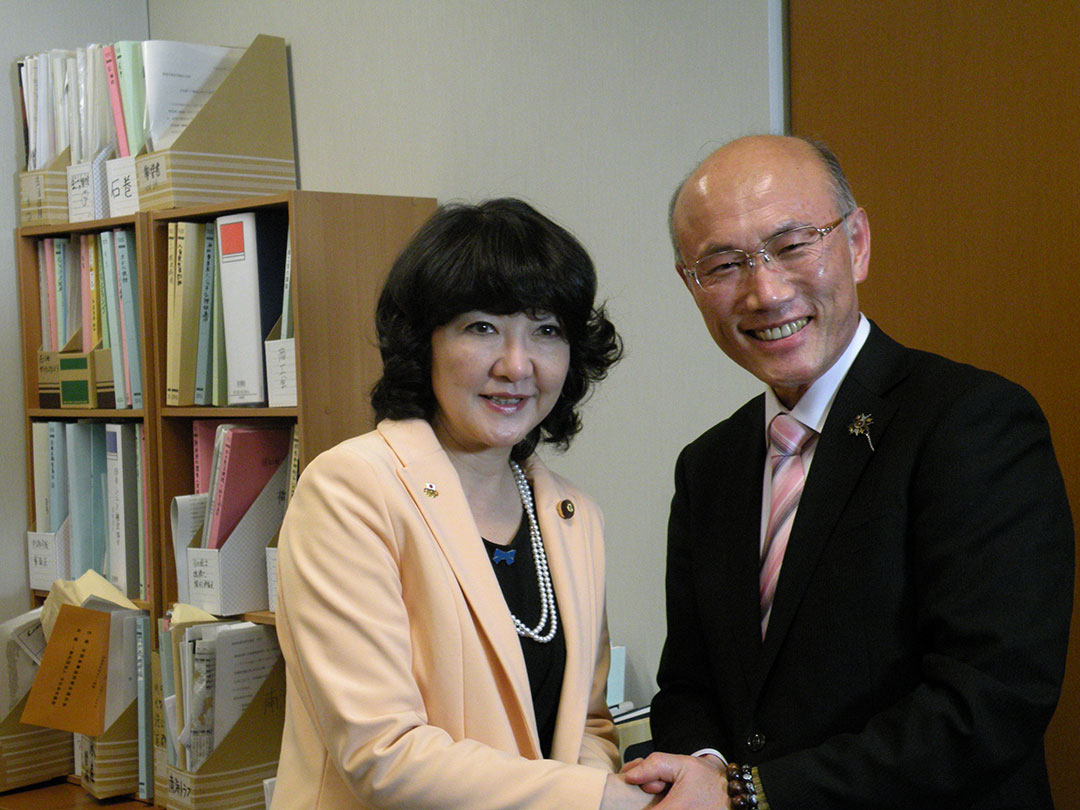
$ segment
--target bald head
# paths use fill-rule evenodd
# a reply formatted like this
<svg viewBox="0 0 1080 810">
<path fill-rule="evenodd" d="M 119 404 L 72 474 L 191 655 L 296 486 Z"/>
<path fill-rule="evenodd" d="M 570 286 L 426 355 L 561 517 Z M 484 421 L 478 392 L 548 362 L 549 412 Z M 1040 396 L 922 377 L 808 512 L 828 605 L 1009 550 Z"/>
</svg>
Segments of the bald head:
<svg viewBox="0 0 1080 810">
<path fill-rule="evenodd" d="M 823 144 L 799 137 L 768 135 L 753 135 L 736 139 L 717 149 L 696 166 L 677 188 L 669 204 L 669 229 L 677 264 L 683 263 L 678 234 L 681 220 L 684 224 L 693 211 L 706 212 L 709 200 L 740 186 L 745 193 L 761 183 L 760 174 L 766 170 L 777 174 L 781 173 L 818 188 L 824 186 L 833 197 L 838 213 L 845 213 L 857 207 L 848 181 L 835 155 Z"/>
</svg>

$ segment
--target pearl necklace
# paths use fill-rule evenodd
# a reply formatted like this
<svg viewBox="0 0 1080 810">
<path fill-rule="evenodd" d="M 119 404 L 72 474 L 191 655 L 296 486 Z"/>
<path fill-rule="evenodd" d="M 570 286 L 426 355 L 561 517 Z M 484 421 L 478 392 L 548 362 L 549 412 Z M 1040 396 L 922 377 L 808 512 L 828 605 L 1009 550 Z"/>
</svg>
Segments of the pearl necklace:
<svg viewBox="0 0 1080 810">
<path fill-rule="evenodd" d="M 556 634 L 558 623 L 557 608 L 549 571 L 536 515 L 533 497 L 522 469 L 515 461 L 509 461 L 522 503 L 529 521 L 531 547 L 536 570 L 541 602 L 541 615 L 536 628 L 527 628 L 511 611 L 511 616 L 518 635 L 542 643 L 550 642 Z M 547 632 L 541 635 L 543 629 L 550 619 L 550 626 Z"/>
</svg>

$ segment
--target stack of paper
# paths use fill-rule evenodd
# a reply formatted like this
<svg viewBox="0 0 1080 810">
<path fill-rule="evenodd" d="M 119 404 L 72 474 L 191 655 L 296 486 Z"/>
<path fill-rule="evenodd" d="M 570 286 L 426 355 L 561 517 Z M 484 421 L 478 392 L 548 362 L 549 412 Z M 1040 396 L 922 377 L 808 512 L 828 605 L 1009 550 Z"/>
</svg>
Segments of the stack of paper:
<svg viewBox="0 0 1080 810">
<path fill-rule="evenodd" d="M 20 92 L 19 104 L 29 171 L 44 169 L 69 149 L 71 165 L 87 162 L 102 154 L 126 157 L 168 147 L 204 105 L 242 55 L 243 49 L 156 40 L 92 44 L 70 50 L 56 49 L 20 58 L 16 63 Z"/>
<path fill-rule="evenodd" d="M 246 709 L 281 656 L 274 628 L 245 622 L 204 622 L 199 623 L 163 625 L 161 635 L 163 699 L 169 762 L 187 771 L 196 772 L 223 741 Z"/>
</svg>

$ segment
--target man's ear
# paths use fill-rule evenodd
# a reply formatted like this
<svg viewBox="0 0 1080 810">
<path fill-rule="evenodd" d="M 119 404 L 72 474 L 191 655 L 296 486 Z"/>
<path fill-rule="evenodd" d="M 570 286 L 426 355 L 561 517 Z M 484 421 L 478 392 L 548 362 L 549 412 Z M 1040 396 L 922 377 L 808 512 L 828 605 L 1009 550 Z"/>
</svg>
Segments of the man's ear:
<svg viewBox="0 0 1080 810">
<path fill-rule="evenodd" d="M 857 284 L 863 282 L 868 276 L 870 252 L 870 231 L 867 214 L 861 206 L 850 214 L 846 223 L 849 245 L 851 251 L 853 276 Z"/>
<path fill-rule="evenodd" d="M 694 293 L 694 286 L 696 286 L 696 282 L 685 273 L 682 265 L 675 263 L 674 268 L 676 273 L 692 296 Z"/>
</svg>

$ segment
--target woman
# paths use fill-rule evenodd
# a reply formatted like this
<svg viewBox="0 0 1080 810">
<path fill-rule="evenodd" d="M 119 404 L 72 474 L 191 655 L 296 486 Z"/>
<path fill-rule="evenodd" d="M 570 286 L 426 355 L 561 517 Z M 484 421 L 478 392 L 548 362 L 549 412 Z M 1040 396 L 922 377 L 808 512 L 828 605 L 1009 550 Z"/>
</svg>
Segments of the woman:
<svg viewBox="0 0 1080 810">
<path fill-rule="evenodd" d="M 445 206 L 424 225 L 392 267 L 375 313 L 385 372 L 371 395 L 379 427 L 319 455 L 303 473 L 283 524 L 279 546 L 278 632 L 287 664 L 288 691 L 285 730 L 273 808 L 469 808 L 641 808 L 653 798 L 612 774 L 619 761 L 605 695 L 609 650 L 605 616 L 602 519 L 595 505 L 573 485 L 547 470 L 532 452 L 541 440 L 565 448 L 580 426 L 576 407 L 622 352 L 614 327 L 594 305 L 595 275 L 590 259 L 575 238 L 519 200 L 494 200 L 478 206 Z"/>
</svg>

